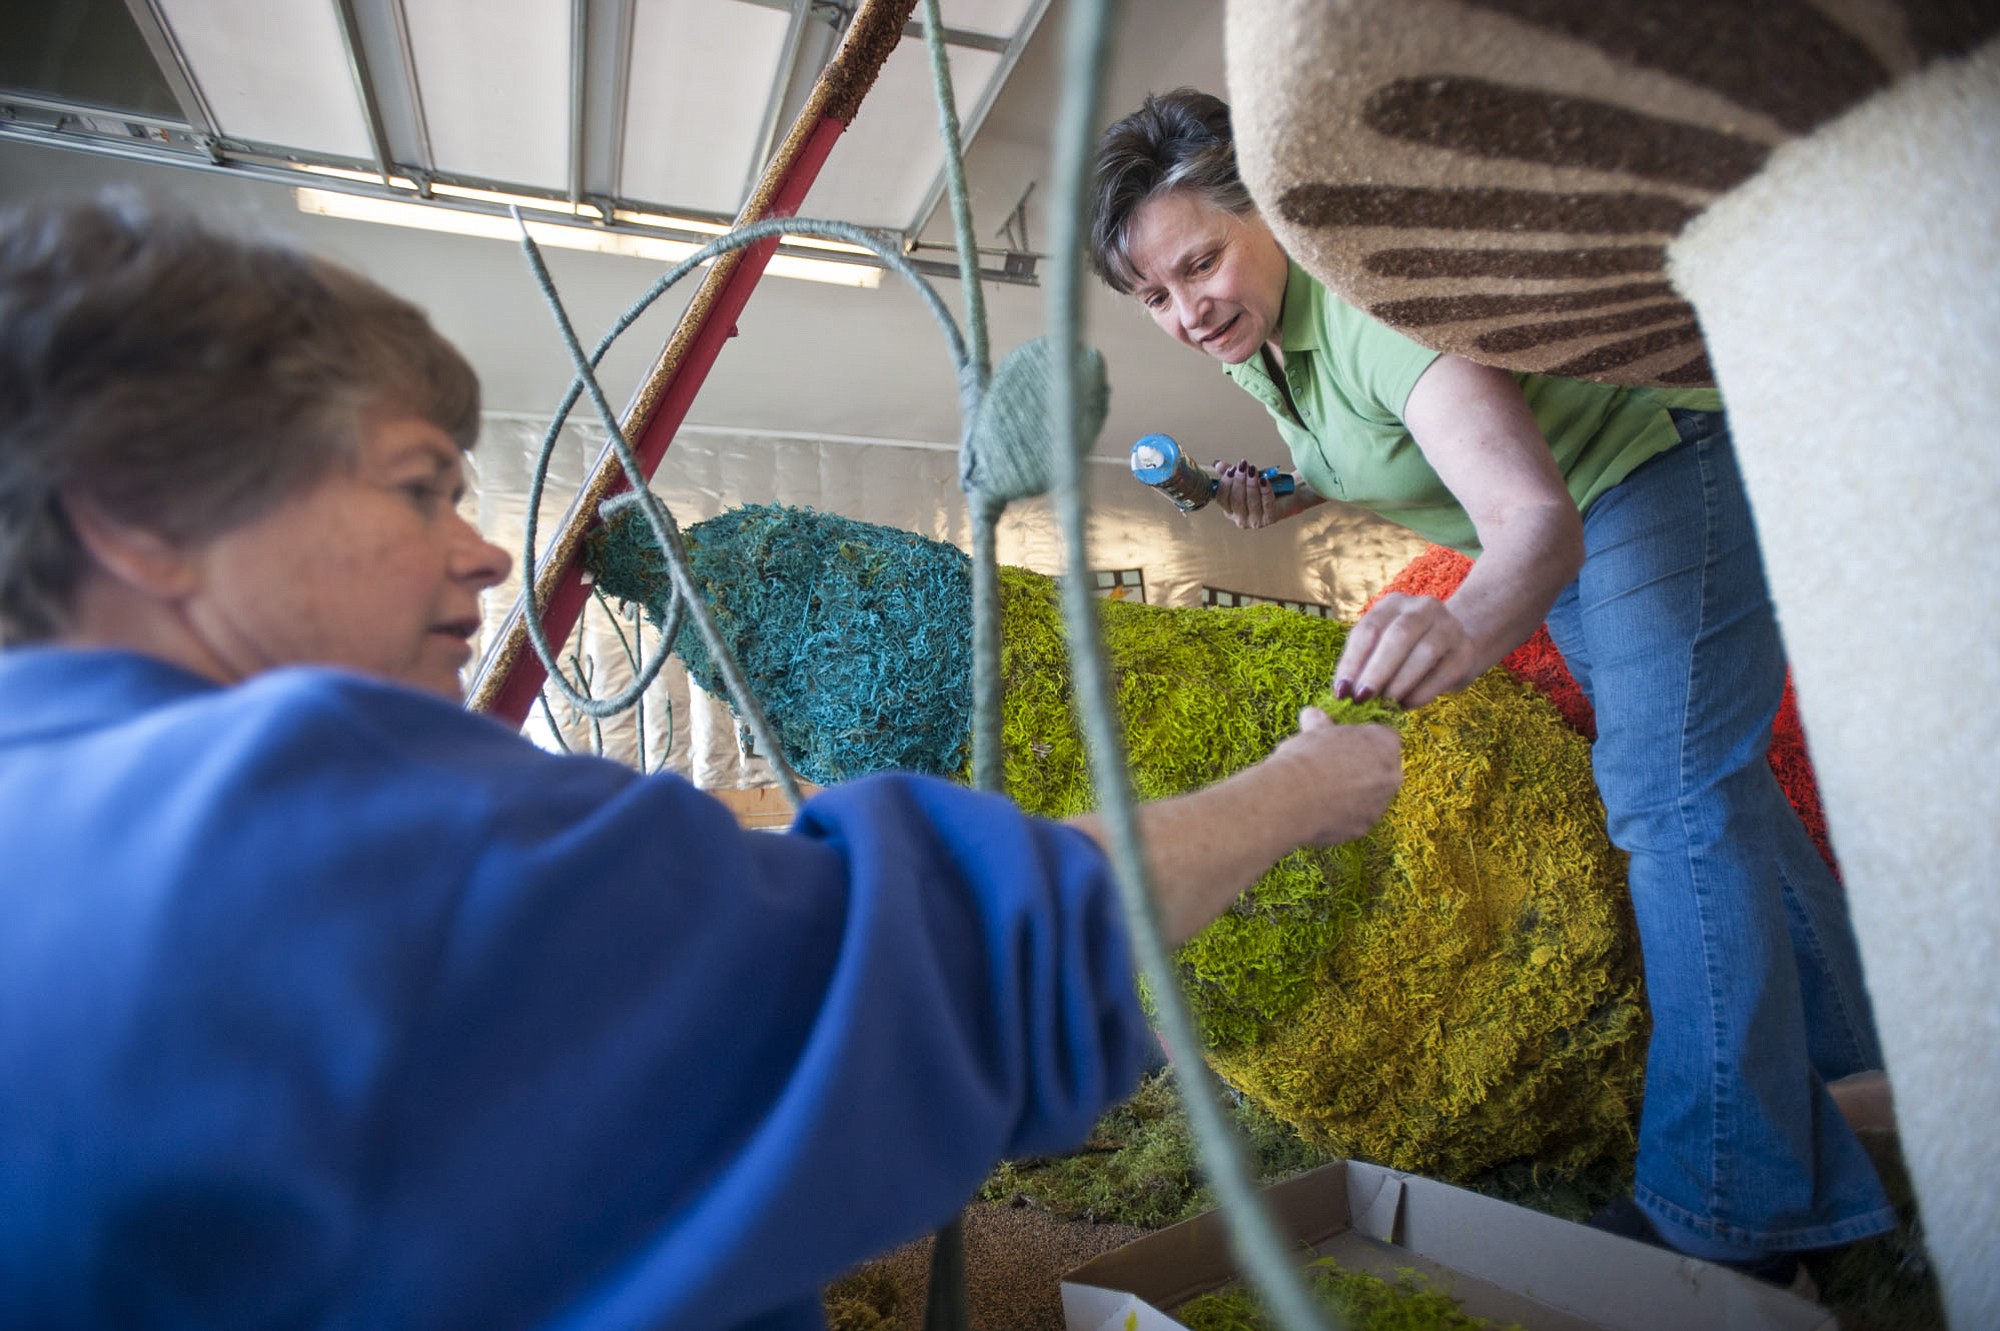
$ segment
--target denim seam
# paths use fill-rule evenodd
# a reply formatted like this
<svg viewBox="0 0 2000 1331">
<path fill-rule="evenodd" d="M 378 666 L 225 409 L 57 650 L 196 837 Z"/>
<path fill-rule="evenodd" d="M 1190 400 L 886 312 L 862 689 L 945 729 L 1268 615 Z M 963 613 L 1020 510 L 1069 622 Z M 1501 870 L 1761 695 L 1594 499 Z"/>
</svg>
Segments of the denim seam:
<svg viewBox="0 0 2000 1331">
<path fill-rule="evenodd" d="M 1695 630 L 1690 640 L 1687 679 L 1680 712 L 1678 762 L 1678 807 L 1694 905 L 1703 940 L 1702 955 L 1709 1005 L 1711 1086 L 1706 1207 L 1711 1213 L 1726 1210 L 1723 1182 L 1729 1176 L 1724 1135 L 1726 1085 L 1730 1082 L 1721 1052 L 1725 1045 L 1725 1018 L 1714 969 L 1719 940 L 1715 937 L 1702 856 L 1692 848 L 1699 844 L 1692 824 L 1689 719 L 1700 692 L 1698 649 L 1708 630 L 1711 617 L 1711 583 L 1718 542 L 1716 489 L 1705 439 L 1695 438 L 1682 444 L 1693 449 L 1702 490 L 1704 539 Z"/>
<path fill-rule="evenodd" d="M 1803 895 L 1796 889 L 1787 876 L 1784 863 L 1781 858 L 1775 865 L 1782 886 L 1799 903 L 1797 911 L 1801 932 L 1821 974 L 1832 976 L 1838 973 L 1830 964 L 1817 922 L 1804 905 Z M 1869 1056 L 1863 1046 L 1848 995 L 1840 983 L 1833 983 L 1826 987 L 1837 1012 L 1841 1036 L 1849 1062 L 1859 1066 L 1867 1064 Z"/>
<path fill-rule="evenodd" d="M 1736 1243 L 1751 1251 L 1804 1249 L 1848 1243 L 1894 1229 L 1897 1219 L 1893 1207 L 1882 1207 L 1846 1220 L 1826 1224 L 1756 1231 L 1694 1215 L 1643 1185 L 1636 1185 L 1633 1194 L 1644 1210 L 1686 1230 L 1724 1243 Z"/>
</svg>

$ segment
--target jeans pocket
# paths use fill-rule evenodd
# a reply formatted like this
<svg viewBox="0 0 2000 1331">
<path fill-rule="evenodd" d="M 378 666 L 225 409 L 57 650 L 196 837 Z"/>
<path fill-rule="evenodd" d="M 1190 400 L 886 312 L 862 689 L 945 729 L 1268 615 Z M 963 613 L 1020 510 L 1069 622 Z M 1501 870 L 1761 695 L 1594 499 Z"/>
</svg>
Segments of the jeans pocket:
<svg viewBox="0 0 2000 1331">
<path fill-rule="evenodd" d="M 1668 408 L 1668 414 L 1682 443 L 1692 443 L 1728 434 L 1727 413 L 1711 410 L 1684 408 Z"/>
</svg>

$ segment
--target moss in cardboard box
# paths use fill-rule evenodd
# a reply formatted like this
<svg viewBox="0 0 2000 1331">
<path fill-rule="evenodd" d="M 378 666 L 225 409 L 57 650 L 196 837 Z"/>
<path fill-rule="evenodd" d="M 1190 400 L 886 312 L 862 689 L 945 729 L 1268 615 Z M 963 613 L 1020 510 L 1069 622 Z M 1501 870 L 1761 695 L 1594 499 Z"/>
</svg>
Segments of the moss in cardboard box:
<svg viewBox="0 0 2000 1331">
<path fill-rule="evenodd" d="M 1407 783 L 1382 824 L 1359 843 L 1291 854 L 1176 958 L 1212 1064 L 1226 1080 L 1319 1149 L 1456 1181 L 1514 1159 L 1565 1167 L 1630 1155 L 1644 1050 L 1645 1012 L 1620 858 L 1607 843 L 1584 743 L 1537 693 L 1495 669 L 1461 692 L 1401 718 Z M 893 766 L 963 777 L 969 728 L 969 570 L 960 551 L 910 533 L 805 510 L 765 506 L 736 511 L 687 530 L 692 572 L 803 774 L 827 782 Z M 1255 761 L 1295 728 L 1298 709 L 1323 692 L 1347 626 L 1275 608 L 1168 609 L 1115 601 L 1102 604 L 1106 646 L 1135 786 L 1148 799 L 1205 785 Z M 1054 579 L 1003 568 L 1004 749 L 1009 794 L 1033 812 L 1062 817 L 1092 806 Z M 588 559 L 604 591 L 662 610 L 665 580 L 642 525 L 621 516 L 596 539 Z M 697 683 L 719 685 L 688 627 L 679 642 Z M 1192 825 L 1173 834 L 1190 839 L 1227 833 Z"/>
<path fill-rule="evenodd" d="M 1465 1313 L 1458 1302 L 1420 1273 L 1409 1269 L 1399 1270 L 1393 1280 L 1343 1267 L 1330 1259 L 1320 1259 L 1310 1269 L 1313 1296 L 1340 1316 L 1340 1324 L 1355 1331 L 1522 1331 L 1517 1323 L 1500 1324 Z M 1274 1325 L 1252 1292 L 1240 1285 L 1233 1285 L 1187 1302 L 1175 1315 L 1191 1331 L 1271 1331 Z"/>
</svg>

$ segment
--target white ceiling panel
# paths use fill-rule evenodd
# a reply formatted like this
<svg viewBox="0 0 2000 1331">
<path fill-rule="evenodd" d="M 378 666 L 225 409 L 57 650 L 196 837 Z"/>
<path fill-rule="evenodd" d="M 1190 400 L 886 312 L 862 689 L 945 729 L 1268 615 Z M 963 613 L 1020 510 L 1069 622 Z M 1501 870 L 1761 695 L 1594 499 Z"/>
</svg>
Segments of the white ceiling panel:
<svg viewBox="0 0 2000 1331">
<path fill-rule="evenodd" d="M 890 57 L 806 199 L 802 213 L 900 231 L 909 226 L 942 169 L 943 155 L 927 50 L 921 37 L 906 37 Z M 961 116 L 979 103 L 1001 62 L 999 53 L 953 46 L 947 50 L 955 101 Z"/>
<path fill-rule="evenodd" d="M 733 215 L 741 204 L 791 22 L 787 12 L 728 0 L 639 0 L 634 18 L 633 45 L 619 195 L 683 208 Z"/>
<path fill-rule="evenodd" d="M 1015 37 L 1033 5 L 1035 0 L 940 0 L 940 16 L 944 27 L 1009 38 Z"/>
<path fill-rule="evenodd" d="M 609 203 L 626 213 L 667 215 L 634 223 L 677 233 L 701 220 L 733 216 L 759 174 L 762 157 L 809 94 L 812 78 L 836 46 L 849 12 L 833 0 L 87 0 L 117 9 L 129 3 L 134 49 L 158 67 L 160 99 L 180 110 L 196 134 L 158 133 L 135 149 L 129 129 L 86 113 L 59 119 L 53 131 L 77 147 L 201 167 L 238 166 L 290 184 L 484 214 L 507 202 L 588 223 Z M 892 233 L 920 232 L 942 195 L 943 158 L 925 40 L 912 34 L 900 41 L 805 202 L 805 211 Z M 968 146 L 1051 0 L 941 0 L 959 119 Z M 30 92 L 0 87 L 0 139 L 22 115 L 10 98 Z M 48 135 L 48 96 L 36 94 L 24 135 Z M 75 86 L 102 87 L 113 62 L 108 59 Z M 58 9 L 81 0 L 33 0 Z"/>
<path fill-rule="evenodd" d="M 406 0 L 405 11 L 417 82 L 436 168 L 441 172 L 560 191 L 569 189 L 570 55 L 572 44 L 570 5 L 552 0 Z"/>
<path fill-rule="evenodd" d="M 332 0 L 160 0 L 159 8 L 220 131 L 224 136 L 368 160 L 374 153 Z"/>
</svg>

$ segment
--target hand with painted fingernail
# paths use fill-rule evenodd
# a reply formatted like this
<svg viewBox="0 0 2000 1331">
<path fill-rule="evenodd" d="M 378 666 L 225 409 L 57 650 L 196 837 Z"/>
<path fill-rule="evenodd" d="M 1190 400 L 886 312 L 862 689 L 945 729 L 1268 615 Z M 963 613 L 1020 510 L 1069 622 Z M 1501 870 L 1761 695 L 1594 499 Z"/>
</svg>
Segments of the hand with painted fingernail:
<svg viewBox="0 0 2000 1331">
<path fill-rule="evenodd" d="M 1267 479 L 1262 476 L 1261 470 L 1245 459 L 1234 463 L 1217 465 L 1218 487 L 1215 498 L 1219 507 L 1238 528 L 1251 529 L 1267 526 L 1289 515 L 1281 507 Z"/>
<path fill-rule="evenodd" d="M 1470 682 L 1477 669 L 1474 642 L 1448 604 L 1436 598 L 1392 593 L 1381 598 L 1352 628 L 1335 671 L 1335 695 L 1365 701 L 1379 696 L 1408 708 L 1419 707 Z"/>
</svg>

